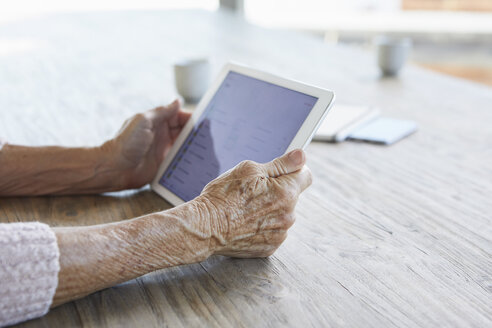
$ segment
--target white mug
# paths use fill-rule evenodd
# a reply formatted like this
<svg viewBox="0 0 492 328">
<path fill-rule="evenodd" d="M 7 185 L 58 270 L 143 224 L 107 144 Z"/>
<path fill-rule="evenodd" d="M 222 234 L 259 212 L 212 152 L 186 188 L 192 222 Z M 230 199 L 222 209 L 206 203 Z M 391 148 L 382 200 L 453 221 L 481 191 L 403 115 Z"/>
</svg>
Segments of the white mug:
<svg viewBox="0 0 492 328">
<path fill-rule="evenodd" d="M 184 99 L 186 103 L 193 104 L 199 102 L 199 101 L 206 91 L 208 87 L 210 78 L 210 64 L 207 58 L 201 58 L 197 59 L 189 59 L 178 62 L 174 64 L 175 83 L 177 91 Z"/>
<path fill-rule="evenodd" d="M 378 65 L 384 75 L 393 76 L 397 74 L 404 65 L 409 55 L 412 45 L 411 39 L 407 38 L 396 39 L 384 36 L 380 36 L 375 39 L 375 43 L 377 48 Z"/>
</svg>

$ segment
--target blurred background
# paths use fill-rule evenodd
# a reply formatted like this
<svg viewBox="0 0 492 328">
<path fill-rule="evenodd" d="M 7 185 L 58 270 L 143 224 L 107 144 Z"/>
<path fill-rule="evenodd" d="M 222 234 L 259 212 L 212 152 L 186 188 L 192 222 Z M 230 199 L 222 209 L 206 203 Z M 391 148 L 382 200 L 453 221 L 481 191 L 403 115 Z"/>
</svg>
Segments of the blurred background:
<svg viewBox="0 0 492 328">
<path fill-rule="evenodd" d="M 16 21 L 45 14 L 71 12 L 129 10 L 199 9 L 213 11 L 223 7 L 232 10 L 253 24 L 276 29 L 296 30 L 315 35 L 323 42 L 347 44 L 351 46 L 370 50 L 373 37 L 381 34 L 412 37 L 414 44 L 412 62 L 426 68 L 492 86 L 492 0 L 301 0 L 172 0 L 168 1 L 146 0 L 91 0 L 77 1 L 55 0 L 17 0 L 2 2 L 0 13 L 0 23 Z M 22 44 L 10 44 L 11 47 L 22 47 Z"/>
</svg>

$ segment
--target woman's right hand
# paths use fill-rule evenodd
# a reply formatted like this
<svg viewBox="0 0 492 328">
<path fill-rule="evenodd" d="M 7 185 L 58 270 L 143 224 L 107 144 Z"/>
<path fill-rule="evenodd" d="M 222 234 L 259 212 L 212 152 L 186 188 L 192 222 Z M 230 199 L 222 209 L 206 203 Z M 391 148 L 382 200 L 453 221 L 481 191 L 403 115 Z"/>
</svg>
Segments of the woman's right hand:
<svg viewBox="0 0 492 328">
<path fill-rule="evenodd" d="M 192 201 L 166 211 L 154 213 L 133 219 L 93 226 L 53 228 L 58 245 L 60 270 L 58 274 L 58 284 L 53 301 L 53 306 L 84 296 L 96 291 L 159 269 L 202 261 L 214 254 L 242 257 L 263 257 L 271 255 L 286 238 L 288 230 L 294 221 L 294 208 L 300 193 L 311 184 L 311 172 L 304 166 L 305 156 L 301 150 L 297 150 L 265 164 L 243 162 L 208 184 L 200 195 Z"/>
<path fill-rule="evenodd" d="M 305 165 L 305 153 L 301 150 L 295 150 L 268 163 L 260 164 L 250 161 L 244 161 L 208 184 L 196 200 L 203 203 L 210 217 L 211 245 L 214 254 L 238 257 L 265 257 L 273 254 L 287 236 L 287 231 L 295 221 L 294 210 L 299 194 L 311 184 L 312 178 L 310 170 Z"/>
</svg>

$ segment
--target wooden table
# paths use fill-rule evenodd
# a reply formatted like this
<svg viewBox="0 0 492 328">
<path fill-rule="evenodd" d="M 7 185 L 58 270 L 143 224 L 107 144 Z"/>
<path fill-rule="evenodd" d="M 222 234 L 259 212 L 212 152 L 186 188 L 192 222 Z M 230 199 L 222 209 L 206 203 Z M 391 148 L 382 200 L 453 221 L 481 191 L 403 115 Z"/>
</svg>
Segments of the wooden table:
<svg viewBox="0 0 492 328">
<path fill-rule="evenodd" d="M 20 325 L 25 327 L 110 326 L 148 327 L 245 326 L 457 327 L 491 327 L 492 320 L 492 89 L 408 66 L 399 79 L 380 78 L 371 55 L 347 48 L 330 46 L 308 36 L 253 27 L 229 15 L 197 11 L 179 12 L 113 12 L 54 16 L 1 26 L 0 34 L 0 134 L 12 143 L 80 145 L 98 144 L 110 137 L 127 116 L 173 99 L 174 93 L 171 63 L 184 56 L 208 55 L 212 58 L 215 72 L 225 61 L 230 59 L 335 90 L 340 103 L 378 105 L 386 115 L 416 120 L 421 128 L 415 135 L 390 147 L 358 143 L 312 143 L 307 149 L 308 161 L 315 178 L 313 186 L 301 197 L 297 209 L 297 220 L 283 246 L 271 258 L 244 260 L 216 256 L 202 263 L 159 271 L 56 308 L 43 317 Z M 168 208 L 169 204 L 147 189 L 95 196 L 12 198 L 0 198 L 0 222 L 40 220 L 53 226 L 94 224 L 124 219 Z"/>
</svg>

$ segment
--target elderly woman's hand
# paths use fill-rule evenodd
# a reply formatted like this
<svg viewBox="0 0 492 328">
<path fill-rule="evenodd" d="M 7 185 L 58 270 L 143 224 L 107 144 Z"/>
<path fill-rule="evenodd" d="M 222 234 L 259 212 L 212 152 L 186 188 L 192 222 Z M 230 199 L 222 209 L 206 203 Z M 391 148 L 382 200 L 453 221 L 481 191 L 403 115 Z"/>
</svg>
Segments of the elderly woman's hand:
<svg viewBox="0 0 492 328">
<path fill-rule="evenodd" d="M 129 220 L 100 225 L 76 227 L 60 227 L 54 228 L 60 253 L 60 271 L 58 275 L 58 285 L 54 299 L 53 306 L 81 297 L 90 293 L 159 269 L 202 261 L 215 254 L 239 257 L 263 257 L 271 255 L 286 238 L 288 230 L 294 221 L 294 208 L 300 193 L 311 184 L 311 173 L 305 165 L 305 155 L 300 149 L 265 164 L 259 164 L 252 162 L 243 162 L 207 185 L 200 196 L 189 202 L 165 211 L 153 213 Z"/>
<path fill-rule="evenodd" d="M 150 182 L 154 178 L 161 163 L 189 118 L 192 114 L 181 110 L 179 102 L 176 100 L 168 106 L 159 107 L 142 113 L 137 114 L 125 121 L 117 136 L 101 146 L 103 152 L 110 155 L 112 166 L 119 174 L 120 179 L 118 189 L 138 188 Z"/>
<path fill-rule="evenodd" d="M 238 257 L 265 257 L 273 254 L 287 236 L 287 231 L 294 222 L 294 210 L 299 194 L 307 188 L 312 182 L 312 177 L 309 169 L 305 166 L 305 156 L 303 150 L 296 150 L 265 164 L 260 164 L 250 161 L 245 161 L 208 184 L 196 201 L 202 202 L 210 216 L 210 231 L 212 238 L 211 246 L 213 253 L 223 255 Z"/>
<path fill-rule="evenodd" d="M 96 147 L 60 147 L 56 146 L 30 147 L 8 144 L 0 139 L 0 195 L 7 196 L 24 195 L 70 194 L 85 194 L 107 192 L 140 187 L 150 182 L 155 177 L 160 164 L 190 117 L 192 113 L 182 112 L 178 100 L 168 105 L 137 114 L 127 120 L 114 138 Z"/>
</svg>

